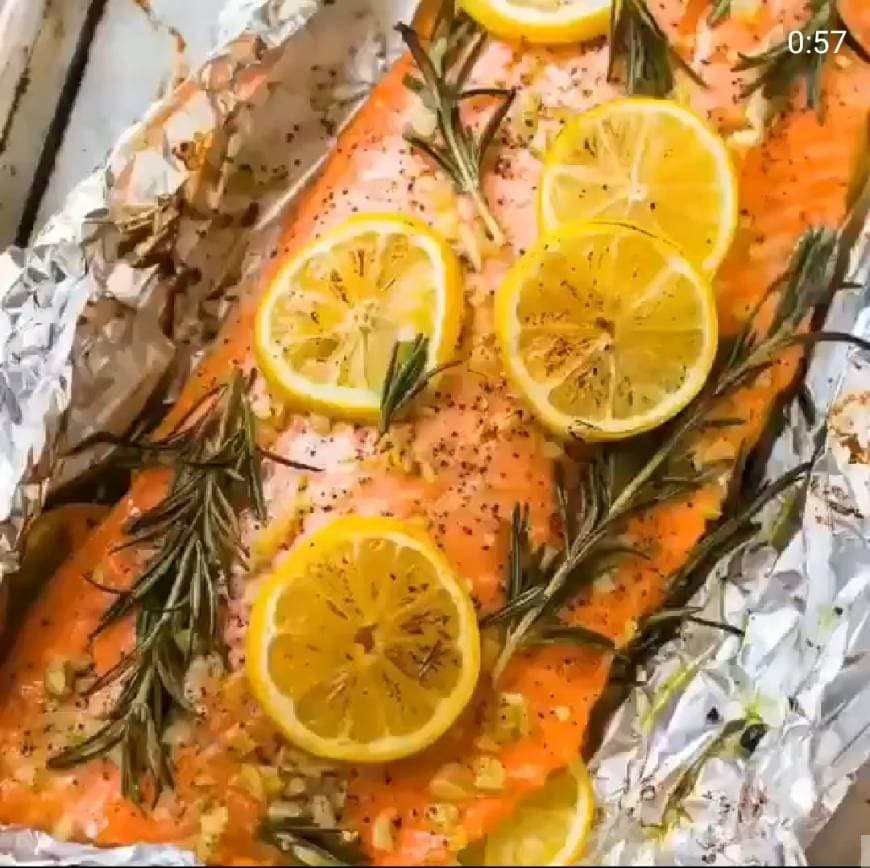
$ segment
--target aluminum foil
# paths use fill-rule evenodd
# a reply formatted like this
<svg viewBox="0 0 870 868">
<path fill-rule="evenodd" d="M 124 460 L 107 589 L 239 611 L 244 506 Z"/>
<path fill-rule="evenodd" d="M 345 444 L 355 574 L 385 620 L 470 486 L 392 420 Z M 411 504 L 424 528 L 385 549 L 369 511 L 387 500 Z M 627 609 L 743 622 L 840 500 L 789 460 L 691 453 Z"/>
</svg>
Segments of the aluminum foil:
<svg viewBox="0 0 870 868">
<path fill-rule="evenodd" d="M 642 674 L 643 687 L 635 690 L 615 715 L 591 764 L 600 813 L 588 859 L 589 864 L 650 865 L 805 864 L 804 848 L 832 815 L 849 788 L 854 774 L 870 758 L 870 701 L 870 355 L 840 346 L 816 350 L 806 380 L 816 423 L 810 425 L 806 408 L 795 402 L 767 465 L 769 479 L 813 456 L 820 434 L 825 442 L 813 468 L 798 530 L 781 553 L 769 542 L 754 543 L 720 565 L 692 604 L 705 607 L 701 616 L 745 630 L 743 639 L 694 624 L 652 657 Z M 828 316 L 828 327 L 870 337 L 870 284 L 866 259 L 856 254 L 855 281 L 864 286 L 839 296 Z M 782 513 L 771 504 L 769 525 Z"/>
<path fill-rule="evenodd" d="M 11 250 L 0 258 L 0 575 L 14 566 L 21 532 L 38 512 L 49 489 L 85 471 L 100 454 L 66 457 L 68 449 L 95 431 L 125 431 L 156 392 L 170 399 L 200 357 L 232 299 L 268 253 L 272 230 L 399 47 L 390 25 L 411 15 L 416 0 L 231 0 L 221 18 L 219 45 L 201 68 L 126 134 L 100 169 L 78 187 L 27 250 Z M 807 382 L 819 422 L 814 426 L 794 407 L 769 464 L 772 477 L 810 454 L 818 425 L 828 423 L 824 449 L 816 464 L 800 529 L 781 554 L 768 545 L 753 545 L 723 564 L 698 599 L 713 617 L 745 629 L 744 640 L 695 626 L 649 661 L 645 682 L 618 711 L 592 765 L 600 810 L 589 861 L 613 864 L 801 864 L 805 845 L 842 800 L 853 773 L 870 757 L 870 657 L 870 360 L 828 345 L 816 352 Z M 100 849 L 57 842 L 41 832 L 0 829 L 0 864 L 193 864 L 191 855 L 165 846 Z M 831 326 L 870 334 L 867 292 L 853 291 L 840 297 L 831 312 Z"/>
<path fill-rule="evenodd" d="M 74 190 L 61 210 L 36 236 L 29 250 L 11 249 L 0 257 L 0 489 L 0 575 L 14 569 L 21 532 L 38 512 L 49 489 L 76 478 L 102 456 L 96 452 L 64 458 L 77 443 L 97 431 L 125 432 L 157 389 L 170 400 L 215 332 L 246 270 L 257 270 L 252 238 L 264 249 L 269 226 L 287 207 L 326 155 L 337 131 L 362 101 L 397 49 L 398 40 L 388 26 L 414 4 L 397 0 L 231 0 L 220 17 L 220 44 L 201 68 L 124 135 L 101 168 Z"/>
<path fill-rule="evenodd" d="M 415 0 L 229 0 L 221 15 L 219 44 L 199 70 L 128 130 L 99 169 L 72 192 L 60 212 L 39 231 L 28 250 L 12 249 L 0 256 L 0 578 L 16 567 L 20 539 L 52 488 L 78 477 L 103 456 L 93 450 L 70 458 L 70 449 L 96 431 L 126 432 L 155 394 L 170 400 L 201 356 L 247 276 L 269 251 L 270 231 L 327 155 L 336 135 L 400 49 L 393 22 L 412 16 Z M 0 829 L 0 864 L 192 864 L 192 856 L 169 847 L 132 847 L 104 850 L 61 843 L 38 831 Z"/>
</svg>

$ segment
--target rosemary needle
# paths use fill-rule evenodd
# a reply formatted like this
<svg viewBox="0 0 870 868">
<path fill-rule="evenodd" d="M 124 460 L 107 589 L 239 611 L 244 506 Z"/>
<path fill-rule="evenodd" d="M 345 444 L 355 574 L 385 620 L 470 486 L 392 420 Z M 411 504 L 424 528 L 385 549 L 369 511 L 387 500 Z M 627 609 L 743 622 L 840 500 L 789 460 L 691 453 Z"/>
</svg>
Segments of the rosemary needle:
<svg viewBox="0 0 870 868">
<path fill-rule="evenodd" d="M 441 365 L 427 371 L 428 354 L 430 341 L 428 337 L 418 333 L 412 342 L 395 341 L 384 381 L 380 406 L 379 436 L 384 437 L 395 419 L 427 386 L 436 375 L 458 363 L 454 362 Z"/>
<path fill-rule="evenodd" d="M 675 86 L 674 68 L 682 70 L 697 84 L 706 86 L 700 77 L 674 48 L 644 0 L 614 0 L 611 11 L 608 73 L 608 81 L 614 80 L 618 69 L 623 68 L 627 93 L 631 95 L 638 94 L 659 97 L 668 96 Z"/>
<path fill-rule="evenodd" d="M 713 7 L 710 12 L 708 18 L 708 24 L 711 26 L 716 26 L 728 17 L 731 13 L 731 0 L 715 0 Z"/>
<path fill-rule="evenodd" d="M 355 866 L 368 864 L 366 856 L 345 830 L 334 828 L 322 828 L 306 818 L 293 819 L 284 817 L 273 819 L 269 818 L 260 826 L 260 837 L 303 865 L 336 866 Z"/>
<path fill-rule="evenodd" d="M 410 52 L 421 77 L 408 77 L 405 83 L 436 116 L 436 128 L 431 136 L 424 136 L 412 131 L 406 133 L 405 138 L 410 144 L 430 157 L 449 177 L 458 191 L 470 197 L 492 240 L 500 244 L 505 239 L 481 189 L 483 163 L 497 133 L 515 98 L 515 90 L 493 87 L 465 87 L 486 41 L 486 34 L 463 12 L 457 10 L 455 0 L 443 0 L 426 48 L 412 27 L 399 23 L 396 28 Z M 498 104 L 478 134 L 464 122 L 460 110 L 466 101 L 478 97 L 494 98 Z"/>
<path fill-rule="evenodd" d="M 597 453 L 581 467 L 580 478 L 570 493 L 557 479 L 557 498 L 566 537 L 564 549 L 549 560 L 529 546 L 526 513 L 514 511 L 507 601 L 502 608 L 483 619 L 482 626 L 501 624 L 505 630 L 504 646 L 493 672 L 496 679 L 515 652 L 545 639 L 555 627 L 564 628 L 556 619 L 560 609 L 618 558 L 647 556 L 644 552 L 626 544 L 622 535 L 628 520 L 655 505 L 683 497 L 720 477 L 725 468 L 719 463 L 696 467 L 690 453 L 690 435 L 702 429 L 724 400 L 752 382 L 778 360 L 784 350 L 796 344 L 830 340 L 851 342 L 870 352 L 870 343 L 847 334 L 823 332 L 801 333 L 806 321 L 839 285 L 845 253 L 853 240 L 849 223 L 840 233 L 825 229 L 810 230 L 800 239 L 786 274 L 772 286 L 768 297 L 776 297 L 775 311 L 768 327 L 760 333 L 752 317 L 731 345 L 725 348 L 707 386 L 673 423 L 663 442 L 628 480 L 621 484 L 616 471 L 617 447 Z M 577 631 L 578 642 L 603 646 L 602 637 L 593 637 Z M 739 516 L 728 530 L 736 535 L 746 527 Z M 567 641 L 568 631 L 560 635 Z"/>
<path fill-rule="evenodd" d="M 90 581 L 116 597 L 97 624 L 95 636 L 136 610 L 135 646 L 97 680 L 88 693 L 95 693 L 116 682 L 121 684 L 107 721 L 97 732 L 49 759 L 49 768 L 60 769 L 76 766 L 120 747 L 123 794 L 137 803 L 143 798 L 142 779 L 150 776 L 155 801 L 162 788 L 172 784 L 171 767 L 161 739 L 170 710 L 192 711 L 184 691 L 184 676 L 195 654 L 222 649 L 219 608 L 231 565 L 244 559 L 237 510 L 247 504 L 261 520 L 266 514 L 260 479 L 261 453 L 256 443 L 254 421 L 243 376 L 237 371 L 228 385 L 208 395 L 165 439 L 119 444 L 172 467 L 175 476 L 163 501 L 130 521 L 126 529 L 129 536 L 121 548 L 132 547 L 148 553 L 144 568 L 129 590 L 113 590 Z"/>
<path fill-rule="evenodd" d="M 870 62 L 870 56 L 851 32 L 840 15 L 836 0 L 810 0 L 808 21 L 800 29 L 799 51 L 792 51 L 793 35 L 756 54 L 750 55 L 741 54 L 738 63 L 734 66 L 735 71 L 756 70 L 756 75 L 753 81 L 745 87 L 743 92 L 745 97 L 758 90 L 768 99 L 787 98 L 793 85 L 802 79 L 806 82 L 806 98 L 808 107 L 816 109 L 819 120 L 824 121 L 824 106 L 822 98 L 822 75 L 828 55 L 838 50 L 829 44 L 842 32 L 843 40 L 864 62 Z"/>
</svg>

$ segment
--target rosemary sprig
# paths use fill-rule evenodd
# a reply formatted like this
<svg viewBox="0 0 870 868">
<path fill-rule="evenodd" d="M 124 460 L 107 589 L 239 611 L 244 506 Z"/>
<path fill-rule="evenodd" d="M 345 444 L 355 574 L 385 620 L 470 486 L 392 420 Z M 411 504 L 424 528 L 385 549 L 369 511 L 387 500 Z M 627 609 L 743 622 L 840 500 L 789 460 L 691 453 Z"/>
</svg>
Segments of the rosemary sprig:
<svg viewBox="0 0 870 868">
<path fill-rule="evenodd" d="M 539 597 L 542 585 L 557 564 L 558 554 L 542 546 L 536 549 L 532 546 L 529 527 L 529 509 L 518 504 L 514 508 L 511 525 L 510 544 L 510 554 L 507 567 L 507 602 L 502 608 L 482 618 L 480 623 L 483 628 L 511 624 L 527 605 Z M 518 647 L 548 644 L 588 645 L 606 650 L 614 650 L 614 644 L 608 637 L 582 626 L 563 623 L 553 617 L 541 618 L 534 631 L 529 633 L 519 642 Z M 567 522 L 563 521 L 563 526 L 567 535 Z M 557 486 L 557 492 L 563 492 L 562 486 Z"/>
<path fill-rule="evenodd" d="M 824 107 L 822 97 L 822 74 L 828 55 L 835 53 L 830 47 L 823 52 L 817 51 L 817 35 L 826 42 L 835 36 L 834 30 L 845 32 L 844 42 L 865 62 L 870 62 L 870 56 L 851 32 L 839 12 L 836 0 L 810 0 L 808 21 L 800 29 L 801 37 L 800 46 L 809 46 L 812 50 L 792 52 L 789 38 L 775 44 L 763 51 L 752 55 L 741 54 L 738 63 L 734 66 L 735 71 L 758 70 L 754 80 L 745 87 L 743 93 L 747 96 L 760 89 L 763 95 L 769 99 L 786 97 L 794 84 L 803 79 L 806 84 L 806 98 L 808 107 L 816 109 L 819 120 L 824 121 Z"/>
<path fill-rule="evenodd" d="M 708 22 L 710 26 L 716 26 L 728 17 L 731 12 L 731 0 L 715 0 L 713 7 L 710 12 L 708 18 Z"/>
<path fill-rule="evenodd" d="M 430 339 L 422 334 L 417 334 L 412 342 L 395 341 L 383 384 L 380 408 L 379 437 L 384 436 L 397 416 L 426 388 L 435 376 L 459 363 L 455 362 L 445 363 L 427 371 L 426 367 L 428 360 Z"/>
<path fill-rule="evenodd" d="M 704 428 L 722 402 L 751 383 L 778 360 L 784 350 L 793 345 L 826 340 L 848 341 L 870 352 L 870 343 L 850 335 L 822 332 L 803 334 L 799 332 L 817 307 L 824 303 L 842 278 L 844 255 L 851 245 L 851 228 L 840 232 L 820 229 L 808 231 L 798 244 L 787 273 L 776 282 L 755 313 L 767 299 L 776 303 L 768 325 L 760 330 L 753 315 L 730 347 L 726 347 L 705 389 L 674 422 L 656 451 L 621 485 L 616 470 L 617 448 L 601 451 L 583 466 L 573 500 L 558 479 L 556 489 L 565 538 L 564 549 L 548 561 L 538 556 L 530 557 L 528 544 L 514 542 L 506 604 L 484 620 L 484 624 L 505 624 L 505 643 L 493 673 L 496 678 L 516 651 L 536 643 L 536 634 L 545 635 L 561 609 L 609 565 L 612 557 L 644 557 L 645 553 L 625 544 L 622 534 L 629 519 L 658 504 L 687 496 L 723 474 L 721 463 L 698 467 L 691 462 L 690 435 Z M 727 534 L 745 530 L 747 518 L 755 514 L 751 509 L 716 535 L 709 536 L 698 552 L 699 557 Z M 528 536 L 515 511 L 513 538 Z M 788 475 L 780 484 L 791 482 Z M 526 552 L 521 559 L 515 552 Z"/>
<path fill-rule="evenodd" d="M 218 610 L 231 566 L 245 559 L 236 511 L 247 504 L 261 520 L 266 514 L 260 479 L 261 450 L 256 445 L 254 418 L 247 397 L 247 383 L 238 371 L 227 386 L 209 395 L 165 438 L 137 443 L 121 443 L 174 468 L 174 477 L 166 497 L 156 506 L 132 519 L 127 525 L 128 540 L 118 548 L 136 548 L 149 552 L 145 567 L 129 590 L 110 589 L 90 578 L 91 582 L 116 597 L 97 624 L 93 636 L 137 610 L 135 646 L 97 680 L 89 695 L 121 681 L 121 687 L 105 725 L 90 737 L 50 758 L 48 767 L 61 770 L 84 763 L 120 746 L 123 794 L 138 803 L 142 798 L 141 778 L 151 775 L 155 800 L 163 787 L 172 785 L 171 767 L 160 739 L 171 708 L 192 712 L 184 693 L 184 676 L 194 654 L 222 649 Z M 268 452 L 268 457 L 298 466 Z"/>
<path fill-rule="evenodd" d="M 303 865 L 332 866 L 355 866 L 368 864 L 365 854 L 350 840 L 344 830 L 337 828 L 322 828 L 307 819 L 269 818 L 260 826 L 260 837 Z"/>
<path fill-rule="evenodd" d="M 721 520 L 694 548 L 686 562 L 666 581 L 667 591 L 661 608 L 646 618 L 639 626 L 637 634 L 630 644 L 621 650 L 616 678 L 623 679 L 628 670 L 636 669 L 646 657 L 676 634 L 682 624 L 687 621 L 740 636 L 744 631 L 732 625 L 699 617 L 701 609 L 688 605 L 689 600 L 701 587 L 716 564 L 757 536 L 761 528 L 756 520 L 759 514 L 769 503 L 800 484 L 805 490 L 814 461 L 808 461 L 797 466 L 763 487 L 753 496 L 748 498 L 735 496 L 725 510 L 730 516 Z"/>
<path fill-rule="evenodd" d="M 613 81 L 619 69 L 624 68 L 625 85 L 628 93 L 664 97 L 670 94 L 675 84 L 674 69 L 682 69 L 697 85 L 706 86 L 701 78 L 673 47 L 644 0 L 614 0 L 611 10 L 609 50 L 608 81 Z"/>
<path fill-rule="evenodd" d="M 515 98 L 515 90 L 495 87 L 466 88 L 467 82 L 486 41 L 486 33 L 463 12 L 457 10 L 455 0 L 443 0 L 426 48 L 413 27 L 399 23 L 397 29 L 413 58 L 421 77 L 406 77 L 406 85 L 421 97 L 425 106 L 436 115 L 436 129 L 432 136 L 425 137 L 415 132 L 406 133 L 405 138 L 410 144 L 430 157 L 451 179 L 458 191 L 470 197 L 492 240 L 502 244 L 504 236 L 481 190 L 483 163 L 499 129 Z M 461 106 L 465 101 L 477 97 L 491 97 L 497 101 L 496 107 L 479 134 L 461 120 Z"/>
</svg>

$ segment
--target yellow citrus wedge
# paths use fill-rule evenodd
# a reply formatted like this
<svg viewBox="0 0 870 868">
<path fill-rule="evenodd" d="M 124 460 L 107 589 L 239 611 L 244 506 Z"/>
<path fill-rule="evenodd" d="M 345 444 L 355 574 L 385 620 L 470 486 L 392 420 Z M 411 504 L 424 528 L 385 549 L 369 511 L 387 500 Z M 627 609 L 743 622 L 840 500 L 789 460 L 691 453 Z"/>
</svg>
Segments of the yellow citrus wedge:
<svg viewBox="0 0 870 868">
<path fill-rule="evenodd" d="M 548 151 L 539 189 L 539 217 L 542 229 L 549 230 L 565 222 L 594 219 L 627 221 L 672 241 L 703 271 L 711 274 L 722 261 L 732 241 L 737 223 L 738 191 L 735 171 L 724 141 L 693 112 L 672 101 L 643 98 L 624 98 L 605 103 L 570 120 Z"/>
<path fill-rule="evenodd" d="M 580 760 L 567 768 L 553 774 L 542 788 L 522 800 L 513 814 L 492 832 L 481 846 L 475 848 L 478 858 L 482 849 L 483 858 L 472 861 L 462 860 L 463 864 L 491 866 L 564 866 L 575 864 L 582 856 L 594 817 L 594 797 L 588 772 Z"/>
<path fill-rule="evenodd" d="M 290 741 L 317 756 L 360 763 L 387 761 L 411 755 L 430 745 L 449 728 L 470 700 L 478 678 L 480 649 L 477 621 L 471 599 L 441 552 L 418 526 L 395 519 L 374 517 L 341 517 L 299 543 L 259 592 L 253 607 L 247 639 L 247 673 L 256 698 Z"/>
<path fill-rule="evenodd" d="M 377 419 L 384 379 L 395 342 L 412 341 L 418 333 L 429 337 L 427 370 L 448 361 L 454 351 L 461 324 L 463 306 L 460 265 L 445 240 L 420 221 L 397 214 L 369 214 L 352 217 L 295 254 L 276 273 L 258 309 L 255 324 L 254 347 L 258 364 L 272 388 L 297 407 L 369 422 Z"/>
<path fill-rule="evenodd" d="M 510 39 L 521 39 L 534 43 L 566 43 L 589 39 L 602 35 L 607 31 L 610 16 L 611 0 L 460 0 L 460 5 L 474 18 L 489 31 L 498 36 Z"/>
<path fill-rule="evenodd" d="M 513 267 L 496 294 L 496 327 L 508 375 L 548 428 L 561 437 L 577 436 L 589 441 L 621 439 L 654 428 L 678 413 L 701 389 L 711 369 L 717 347 L 716 305 L 709 283 L 673 244 L 631 225 L 601 222 L 567 224 L 540 239 Z"/>
</svg>

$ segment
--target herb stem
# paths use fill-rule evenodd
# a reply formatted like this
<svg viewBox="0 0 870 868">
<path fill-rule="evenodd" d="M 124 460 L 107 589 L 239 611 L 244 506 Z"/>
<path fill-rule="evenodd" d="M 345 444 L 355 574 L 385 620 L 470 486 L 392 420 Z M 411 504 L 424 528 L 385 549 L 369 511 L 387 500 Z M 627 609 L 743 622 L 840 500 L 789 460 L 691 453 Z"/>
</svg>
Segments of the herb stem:
<svg viewBox="0 0 870 868">
<path fill-rule="evenodd" d="M 708 24 L 712 27 L 716 26 L 727 18 L 731 12 L 731 0 L 715 0 L 713 7 L 710 12 L 708 18 Z"/>
<path fill-rule="evenodd" d="M 620 69 L 624 74 L 625 88 L 629 95 L 639 94 L 666 98 L 675 86 L 675 70 L 681 70 L 701 87 L 707 87 L 702 79 L 671 44 L 645 0 L 613 0 L 610 25 L 609 58 L 607 80 L 612 82 Z"/>
<path fill-rule="evenodd" d="M 697 467 L 686 439 L 701 430 L 720 402 L 753 383 L 788 347 L 820 341 L 850 342 L 868 350 L 868 344 L 841 332 L 801 334 L 817 308 L 828 301 L 832 289 L 837 288 L 843 253 L 851 241 L 849 224 L 839 232 L 821 229 L 808 231 L 800 240 L 785 275 L 772 286 L 730 346 L 723 347 L 716 368 L 704 389 L 673 423 L 663 442 L 614 496 L 616 451 L 601 452 L 589 466 L 593 469 L 579 482 L 577 520 L 564 528 L 566 547 L 551 568 L 529 572 L 527 557 L 524 576 L 510 582 L 506 606 L 486 618 L 487 624 L 507 623 L 503 646 L 492 675 L 497 681 L 514 654 L 546 634 L 548 620 L 557 615 L 560 607 L 596 575 L 596 559 L 603 555 L 624 554 L 644 555 L 621 538 L 629 520 L 660 503 L 686 496 L 723 476 L 722 461 Z M 761 506 L 808 470 L 803 465 L 764 491 L 756 503 L 707 537 L 710 544 L 719 544 L 720 537 L 735 538 Z M 776 301 L 770 324 L 760 332 L 755 317 L 765 302 L 774 297 Z M 568 498 L 557 478 L 556 493 L 562 523 L 567 525 Z M 733 479 L 740 464 L 740 457 L 726 462 Z M 697 550 L 704 556 L 710 547 L 703 541 Z"/>
<path fill-rule="evenodd" d="M 456 155 L 456 163 L 458 178 L 457 187 L 470 198 L 478 215 L 484 223 L 488 235 L 493 242 L 499 245 L 504 244 L 504 234 L 493 214 L 487 201 L 481 189 L 481 180 L 479 167 L 470 162 L 470 156 L 467 142 L 458 142 L 456 130 L 452 124 L 439 121 L 439 128 L 450 151 Z"/>
<path fill-rule="evenodd" d="M 486 200 L 479 188 L 475 187 L 468 191 L 471 199 L 475 206 L 477 212 L 484 224 L 490 239 L 497 245 L 502 245 L 506 239 L 497 221 L 492 213 Z"/>
<path fill-rule="evenodd" d="M 435 132 L 428 136 L 409 131 L 404 135 L 410 145 L 427 156 L 448 175 L 457 191 L 468 195 L 490 238 L 498 244 L 504 243 L 504 235 L 481 188 L 484 162 L 497 133 L 515 98 L 515 90 L 495 87 L 465 87 L 486 41 L 486 35 L 468 15 L 456 9 L 455 0 L 443 0 L 430 37 L 425 46 L 415 30 L 403 23 L 396 26 L 411 55 L 419 75 L 406 77 L 406 84 L 435 116 Z M 498 103 L 479 132 L 463 122 L 461 107 L 467 99 L 484 96 L 494 98 Z"/>
<path fill-rule="evenodd" d="M 455 360 L 428 369 L 430 338 L 419 332 L 411 342 L 395 341 L 382 388 L 378 434 L 378 440 L 384 437 L 399 414 L 419 395 L 423 392 L 433 378 L 442 372 L 458 364 Z"/>
<path fill-rule="evenodd" d="M 85 740 L 49 758 L 49 769 L 72 768 L 120 746 L 123 795 L 140 802 L 142 777 L 148 776 L 154 784 L 155 801 L 163 787 L 171 784 L 170 766 L 161 739 L 169 709 L 191 710 L 184 695 L 183 679 L 194 654 L 223 649 L 217 614 L 231 564 L 244 559 L 236 510 L 248 506 L 260 519 L 265 515 L 253 418 L 246 394 L 247 383 L 238 371 L 227 385 L 209 397 L 169 435 L 157 441 L 117 443 L 150 459 L 171 457 L 174 476 L 164 500 L 127 523 L 127 540 L 117 548 L 135 547 L 147 553 L 146 564 L 131 587 L 124 591 L 102 588 L 116 597 L 104 612 L 94 636 L 136 611 L 135 646 L 99 677 L 88 693 L 93 694 L 118 681 L 121 685 L 105 725 Z M 186 633 L 184 649 L 177 638 Z"/>
</svg>

